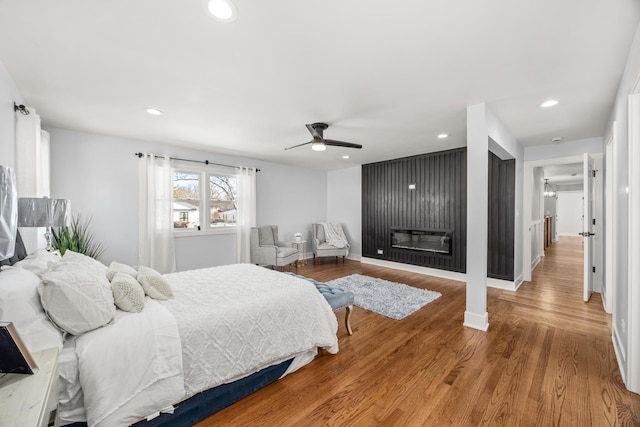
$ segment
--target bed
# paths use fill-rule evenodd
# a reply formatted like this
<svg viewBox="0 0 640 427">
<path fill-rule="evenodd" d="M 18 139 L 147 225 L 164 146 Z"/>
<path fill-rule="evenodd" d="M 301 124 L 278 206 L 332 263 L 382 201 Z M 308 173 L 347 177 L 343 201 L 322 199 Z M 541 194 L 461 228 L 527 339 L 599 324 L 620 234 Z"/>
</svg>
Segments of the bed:
<svg viewBox="0 0 640 427">
<path fill-rule="evenodd" d="M 295 277 L 249 264 L 240 264 L 174 273 L 162 276 L 174 295 L 169 299 L 144 298 L 144 308 L 139 312 L 117 311 L 106 325 L 76 335 L 64 334 L 48 318 L 58 321 L 57 313 L 46 304 L 42 286 L 52 277 L 51 269 L 66 262 L 42 250 L 0 272 L 0 320 L 13 320 L 31 352 L 55 346 L 61 349 L 59 358 L 60 386 L 59 412 L 62 425 L 86 422 L 89 426 L 152 425 L 190 425 L 276 379 L 295 371 L 313 360 L 320 347 L 333 354 L 338 351 L 336 318 L 329 305 L 311 283 Z M 83 269 L 75 256 L 64 269 L 74 277 L 80 276 L 74 269 Z M 106 271 L 107 266 L 92 264 L 95 272 Z"/>
</svg>

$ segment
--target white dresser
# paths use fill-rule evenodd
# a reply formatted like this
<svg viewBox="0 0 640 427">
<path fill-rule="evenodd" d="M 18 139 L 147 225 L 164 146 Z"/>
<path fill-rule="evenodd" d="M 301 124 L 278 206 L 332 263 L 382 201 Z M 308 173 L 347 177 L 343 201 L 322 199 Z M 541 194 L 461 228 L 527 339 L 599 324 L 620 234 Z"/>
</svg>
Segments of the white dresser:
<svg viewBox="0 0 640 427">
<path fill-rule="evenodd" d="M 58 348 L 52 348 L 32 355 L 38 366 L 38 371 L 34 375 L 14 374 L 7 374 L 0 378 L 0 426 L 5 427 L 19 426 L 24 427 L 35 427 L 58 426 L 57 412 L 58 390 L 58 375 L 57 368 Z"/>
</svg>

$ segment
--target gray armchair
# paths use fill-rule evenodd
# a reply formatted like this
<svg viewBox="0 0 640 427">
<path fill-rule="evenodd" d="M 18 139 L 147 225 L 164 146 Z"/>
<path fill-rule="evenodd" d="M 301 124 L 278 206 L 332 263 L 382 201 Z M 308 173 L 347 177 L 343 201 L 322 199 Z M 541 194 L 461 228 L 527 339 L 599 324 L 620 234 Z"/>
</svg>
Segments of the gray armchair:
<svg viewBox="0 0 640 427">
<path fill-rule="evenodd" d="M 326 257 L 331 256 L 336 257 L 336 264 L 340 255 L 343 261 L 348 254 L 349 248 L 348 243 L 344 248 L 337 247 L 327 242 L 325 231 L 323 224 L 316 223 L 318 224 L 312 224 L 312 246 L 315 265 L 317 258 L 319 263 L 319 257 Z"/>
<path fill-rule="evenodd" d="M 299 251 L 288 243 L 278 241 L 278 227 L 273 225 L 259 227 L 252 227 L 250 234 L 250 255 L 251 263 L 262 265 L 276 266 L 283 270 L 286 266 L 296 261 L 296 268 L 299 257 Z"/>
</svg>

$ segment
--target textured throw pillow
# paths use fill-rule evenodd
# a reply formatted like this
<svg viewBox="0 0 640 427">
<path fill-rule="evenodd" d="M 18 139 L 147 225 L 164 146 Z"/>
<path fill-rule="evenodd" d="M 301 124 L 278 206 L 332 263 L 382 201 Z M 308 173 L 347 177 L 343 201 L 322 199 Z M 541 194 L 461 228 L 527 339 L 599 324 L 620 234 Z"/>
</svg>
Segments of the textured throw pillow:
<svg viewBox="0 0 640 427">
<path fill-rule="evenodd" d="M 71 251 L 67 249 L 62 257 L 62 263 L 71 262 L 78 263 L 83 265 L 84 269 L 91 271 L 98 274 L 106 276 L 107 271 L 108 267 L 103 264 L 99 261 L 86 255 Z"/>
<path fill-rule="evenodd" d="M 124 273 L 136 279 L 138 273 L 136 269 L 128 265 L 120 263 L 113 261 L 110 265 L 108 270 L 106 274 L 107 278 L 111 281 L 117 273 Z"/>
<path fill-rule="evenodd" d="M 173 298 L 173 293 L 169 284 L 166 280 L 160 273 L 153 269 L 148 267 L 140 266 L 138 272 L 137 280 L 142 286 L 146 294 L 152 298 L 163 300 Z"/>
<path fill-rule="evenodd" d="M 51 320 L 62 329 L 73 335 L 78 335 L 105 325 L 113 319 L 116 309 L 109 281 L 106 276 L 93 273 L 86 270 L 71 271 L 57 270 L 45 274 L 38 288 L 42 305 Z"/>
<path fill-rule="evenodd" d="M 137 280 L 127 273 L 116 273 L 111 282 L 111 288 L 116 306 L 121 310 L 129 312 L 141 312 L 144 306 L 145 291 Z"/>
</svg>

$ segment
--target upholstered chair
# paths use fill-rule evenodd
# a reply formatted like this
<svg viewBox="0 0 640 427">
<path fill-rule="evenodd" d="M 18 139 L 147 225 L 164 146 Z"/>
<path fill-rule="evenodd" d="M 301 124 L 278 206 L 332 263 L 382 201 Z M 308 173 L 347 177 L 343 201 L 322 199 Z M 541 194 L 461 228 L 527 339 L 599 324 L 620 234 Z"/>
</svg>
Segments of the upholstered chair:
<svg viewBox="0 0 640 427">
<path fill-rule="evenodd" d="M 344 264 L 344 258 L 348 255 L 349 247 L 339 248 L 328 243 L 325 234 L 325 230 L 323 224 L 316 223 L 318 224 L 312 224 L 312 246 L 315 265 L 317 259 L 319 263 L 319 257 L 328 257 L 330 256 L 335 257 L 337 264 L 339 256 L 341 256 Z"/>
<path fill-rule="evenodd" d="M 286 242 L 280 242 L 278 239 L 278 228 L 275 224 L 261 227 L 252 227 L 250 234 L 250 255 L 251 263 L 278 267 L 283 271 L 284 267 L 292 263 L 297 267 L 297 263 L 299 256 L 299 251 Z"/>
</svg>

